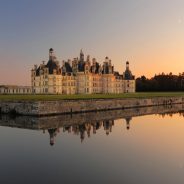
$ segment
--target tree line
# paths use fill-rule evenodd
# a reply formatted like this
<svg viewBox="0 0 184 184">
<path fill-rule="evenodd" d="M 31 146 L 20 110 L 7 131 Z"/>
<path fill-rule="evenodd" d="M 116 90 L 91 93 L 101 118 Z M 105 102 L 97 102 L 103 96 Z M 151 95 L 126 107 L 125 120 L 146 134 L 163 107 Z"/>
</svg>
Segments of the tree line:
<svg viewBox="0 0 184 184">
<path fill-rule="evenodd" d="M 172 73 L 166 74 L 163 73 L 156 75 L 153 77 L 149 79 L 144 76 L 142 76 L 136 79 L 136 91 L 139 92 L 157 91 L 184 91 L 184 72 L 177 75 L 173 75 Z"/>
</svg>

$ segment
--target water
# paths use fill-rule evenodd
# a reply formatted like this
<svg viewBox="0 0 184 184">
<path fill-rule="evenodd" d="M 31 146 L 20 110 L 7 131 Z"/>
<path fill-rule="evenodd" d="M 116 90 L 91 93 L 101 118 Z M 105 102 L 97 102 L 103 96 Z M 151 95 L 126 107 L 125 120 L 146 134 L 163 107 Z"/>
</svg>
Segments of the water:
<svg viewBox="0 0 184 184">
<path fill-rule="evenodd" d="M 27 183 L 25 184 L 50 183 L 56 184 L 63 183 L 65 184 L 72 183 L 88 184 L 93 183 L 106 184 L 110 183 L 143 184 L 184 184 L 184 128 L 183 105 L 175 107 L 158 107 L 150 108 L 132 109 L 121 111 L 111 111 L 105 112 L 70 115 L 38 118 L 34 117 L 15 117 L 1 116 L 0 121 L 0 183 L 5 184 L 11 183 L 16 184 Z"/>
</svg>

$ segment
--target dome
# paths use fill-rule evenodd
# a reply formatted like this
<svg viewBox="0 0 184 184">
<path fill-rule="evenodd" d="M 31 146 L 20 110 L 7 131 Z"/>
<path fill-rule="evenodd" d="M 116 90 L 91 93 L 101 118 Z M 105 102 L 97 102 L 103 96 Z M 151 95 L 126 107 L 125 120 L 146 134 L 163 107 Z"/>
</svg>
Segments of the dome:
<svg viewBox="0 0 184 184">
<path fill-rule="evenodd" d="M 52 47 L 51 49 L 50 47 L 49 52 L 53 52 L 54 51 Z"/>
</svg>

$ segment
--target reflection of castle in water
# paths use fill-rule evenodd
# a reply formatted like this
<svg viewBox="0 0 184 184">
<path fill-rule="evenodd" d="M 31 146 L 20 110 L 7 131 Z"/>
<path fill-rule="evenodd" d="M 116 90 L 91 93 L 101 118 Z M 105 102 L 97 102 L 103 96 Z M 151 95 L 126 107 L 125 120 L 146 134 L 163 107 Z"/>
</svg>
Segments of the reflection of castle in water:
<svg viewBox="0 0 184 184">
<path fill-rule="evenodd" d="M 114 120 L 107 120 L 105 121 L 101 121 L 93 123 L 76 124 L 67 126 L 64 126 L 59 128 L 54 128 L 48 129 L 48 132 L 50 136 L 50 145 L 53 146 L 55 142 L 55 138 L 60 131 L 61 128 L 63 129 L 63 132 L 73 133 L 75 135 L 81 136 L 80 137 L 82 143 L 86 137 L 90 138 L 91 134 L 96 134 L 98 130 L 102 129 L 103 128 L 105 132 L 106 135 L 109 135 L 112 131 L 112 129 L 114 125 Z M 130 125 L 131 117 L 129 117 L 125 119 L 126 121 L 126 127 L 128 131 L 130 129 Z M 45 130 L 42 131 L 45 133 Z"/>
<path fill-rule="evenodd" d="M 59 128 L 55 128 L 53 129 L 48 129 L 48 130 L 50 137 L 50 145 L 53 146 L 55 142 L 55 138 L 57 134 L 57 133 L 61 132 L 59 130 Z"/>
<path fill-rule="evenodd" d="M 55 116 L 43 117 L 34 117 L 22 116 L 12 117 L 5 115 L 0 115 L 0 126 L 6 126 L 25 129 L 39 130 L 43 130 L 44 133 L 48 133 L 50 137 L 50 145 L 55 145 L 55 140 L 57 135 L 63 132 L 67 132 L 78 136 L 81 140 L 81 142 L 95 134 L 96 134 L 101 130 L 107 135 L 111 134 L 115 125 L 115 120 L 119 120 L 127 125 L 125 125 L 126 130 L 130 130 L 130 124 L 133 117 L 146 115 L 153 114 L 158 114 L 163 117 L 167 115 L 172 117 L 172 113 L 178 113 L 182 116 L 184 116 L 183 109 L 184 111 L 184 105 L 178 104 L 179 105 L 167 106 L 157 106 L 142 108 L 127 109 L 110 111 L 91 112 L 87 113 L 68 115 Z"/>
</svg>

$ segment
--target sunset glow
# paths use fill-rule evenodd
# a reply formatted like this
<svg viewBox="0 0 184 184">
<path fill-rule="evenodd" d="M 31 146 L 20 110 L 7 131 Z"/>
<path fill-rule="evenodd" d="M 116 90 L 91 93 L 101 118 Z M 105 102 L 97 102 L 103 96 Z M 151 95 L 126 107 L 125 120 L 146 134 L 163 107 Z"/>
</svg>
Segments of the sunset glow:
<svg viewBox="0 0 184 184">
<path fill-rule="evenodd" d="M 95 57 L 101 64 L 105 57 L 111 58 L 116 70 L 123 72 L 127 59 L 131 64 L 131 69 L 137 78 L 142 75 L 149 77 L 162 72 L 167 73 L 171 72 L 175 74 L 182 73 L 184 66 L 184 13 L 183 9 L 184 5 L 184 0 L 157 0 L 153 1 L 147 0 L 106 0 L 102 1 L 94 0 L 64 0 L 60 1 L 54 0 L 53 1 L 47 0 L 16 0 L 2 0 L 0 3 L 0 22 L 1 26 L 0 43 L 0 84 L 9 84 L 30 85 L 30 70 L 34 64 L 39 63 L 43 60 L 48 61 L 48 48 L 53 47 L 60 62 L 63 60 L 72 59 L 79 56 L 80 49 L 82 48 L 86 57 L 88 53 L 92 58 Z"/>
</svg>

